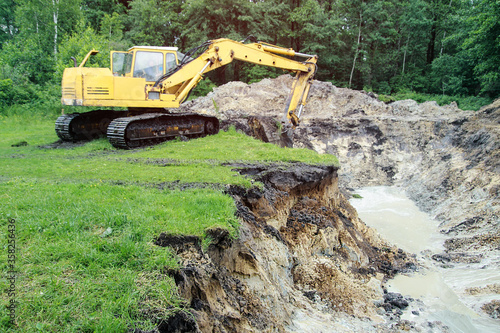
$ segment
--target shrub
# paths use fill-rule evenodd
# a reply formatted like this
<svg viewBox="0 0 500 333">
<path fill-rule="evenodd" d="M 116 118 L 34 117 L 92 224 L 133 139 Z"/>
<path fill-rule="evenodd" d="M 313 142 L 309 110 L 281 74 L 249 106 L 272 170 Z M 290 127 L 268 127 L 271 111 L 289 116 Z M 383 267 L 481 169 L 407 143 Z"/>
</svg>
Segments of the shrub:
<svg viewBox="0 0 500 333">
<path fill-rule="evenodd" d="M 427 101 L 435 101 L 439 106 L 447 105 L 453 102 L 456 102 L 459 108 L 463 110 L 471 110 L 478 111 L 481 107 L 492 103 L 492 99 L 486 97 L 472 96 L 467 96 L 463 97 L 461 96 L 439 95 L 425 94 L 419 93 L 412 91 L 404 91 L 391 95 L 379 95 L 379 100 L 380 100 L 386 103 L 390 103 L 399 100 L 412 99 L 419 103 L 423 103 Z"/>
</svg>

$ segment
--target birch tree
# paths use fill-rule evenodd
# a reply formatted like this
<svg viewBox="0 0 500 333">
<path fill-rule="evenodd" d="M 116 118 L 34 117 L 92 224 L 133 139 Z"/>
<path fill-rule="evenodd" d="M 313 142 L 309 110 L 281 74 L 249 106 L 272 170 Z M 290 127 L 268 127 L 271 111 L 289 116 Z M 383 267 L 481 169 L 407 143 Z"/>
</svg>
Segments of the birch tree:
<svg viewBox="0 0 500 333">
<path fill-rule="evenodd" d="M 15 11 L 16 5 L 14 0 L 4 0 L 0 2 L 0 48 L 4 42 L 13 38 L 17 32 L 17 28 L 15 24 Z"/>
<path fill-rule="evenodd" d="M 57 61 L 57 51 L 58 31 L 58 26 L 59 6 L 59 0 L 52 0 L 52 14 L 54 26 L 54 39 L 53 37 L 54 43 L 54 57 Z"/>
<path fill-rule="evenodd" d="M 356 46 L 353 61 L 352 67 L 349 79 L 349 87 L 353 86 L 352 85 L 352 80 L 356 64 L 356 61 L 360 52 L 361 38 L 361 34 L 363 22 L 363 14 L 362 10 L 360 10 L 359 15 L 359 19 L 358 30 Z"/>
</svg>

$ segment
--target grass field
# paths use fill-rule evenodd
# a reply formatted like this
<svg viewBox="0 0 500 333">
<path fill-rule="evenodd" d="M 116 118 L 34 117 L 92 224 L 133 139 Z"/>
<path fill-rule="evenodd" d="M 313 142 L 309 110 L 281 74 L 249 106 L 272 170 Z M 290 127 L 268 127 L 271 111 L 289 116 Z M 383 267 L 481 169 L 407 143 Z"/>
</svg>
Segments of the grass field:
<svg viewBox="0 0 500 333">
<path fill-rule="evenodd" d="M 170 141 L 155 147 L 129 151 L 116 150 L 104 139 L 66 148 L 40 148 L 56 141 L 53 117 L 0 116 L 0 230 L 1 239 L 0 266 L 2 273 L 0 284 L 2 291 L 0 321 L 0 332 L 124 332 L 131 328 L 150 329 L 155 326 L 155 318 L 163 318 L 183 307 L 183 301 L 177 296 L 175 283 L 164 271 L 179 268 L 176 256 L 170 249 L 154 246 L 154 239 L 161 233 L 197 235 L 207 244 L 206 230 L 215 227 L 227 228 L 233 237 L 237 237 L 239 222 L 235 216 L 234 201 L 220 189 L 229 184 L 251 188 L 253 180 L 240 175 L 225 163 L 231 162 L 262 163 L 297 161 L 315 164 L 339 164 L 332 155 L 320 155 L 308 150 L 281 148 L 255 140 L 233 130 L 213 136 L 186 142 Z M 186 183 L 207 184 L 181 191 L 173 186 L 163 186 L 170 183 L 179 184 Z M 10 314 L 15 314 L 15 326 L 11 321 Z M 27 145 L 15 147 L 25 141 Z M 16 307 L 9 307 L 13 300 Z"/>
</svg>

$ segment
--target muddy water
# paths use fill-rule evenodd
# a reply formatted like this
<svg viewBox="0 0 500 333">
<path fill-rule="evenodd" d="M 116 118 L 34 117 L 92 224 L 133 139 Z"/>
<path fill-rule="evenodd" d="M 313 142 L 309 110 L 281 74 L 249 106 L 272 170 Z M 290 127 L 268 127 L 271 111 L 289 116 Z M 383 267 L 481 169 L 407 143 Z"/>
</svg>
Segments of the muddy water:
<svg viewBox="0 0 500 333">
<path fill-rule="evenodd" d="M 457 264 L 450 268 L 443 268 L 430 258 L 432 254 L 443 252 L 442 244 L 444 240 L 437 227 L 439 223 L 419 210 L 412 201 L 408 199 L 401 189 L 394 187 L 370 187 L 355 191 L 363 198 L 350 200 L 361 218 L 366 224 L 374 228 L 387 240 L 405 250 L 416 254 L 423 267 L 416 273 L 409 276 L 399 275 L 388 283 L 388 290 L 397 292 L 415 299 L 404 313 L 401 319 L 407 319 L 418 323 L 439 321 L 448 326 L 451 332 L 500 332 L 500 322 L 494 320 L 479 312 L 478 302 L 483 304 L 486 299 L 479 299 L 466 295 L 464 289 L 471 287 L 484 286 L 495 283 L 500 283 L 500 276 L 497 269 L 488 269 L 488 263 L 484 262 L 477 264 Z"/>
</svg>

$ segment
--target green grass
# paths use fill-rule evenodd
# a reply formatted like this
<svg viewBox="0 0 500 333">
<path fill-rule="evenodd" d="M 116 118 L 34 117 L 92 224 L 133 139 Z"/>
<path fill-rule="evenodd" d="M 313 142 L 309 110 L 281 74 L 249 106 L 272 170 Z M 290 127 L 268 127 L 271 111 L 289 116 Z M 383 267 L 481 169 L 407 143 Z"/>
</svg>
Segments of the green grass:
<svg viewBox="0 0 500 333">
<path fill-rule="evenodd" d="M 199 217 L 201 211 L 192 211 L 198 202 L 204 203 L 208 200 L 214 200 L 221 205 L 225 204 L 225 197 L 211 198 L 200 190 L 190 193 L 164 193 L 135 186 L 127 186 L 121 189 L 117 186 L 107 185 L 59 183 L 28 181 L 18 178 L 0 183 L 2 217 L 0 227 L 7 231 L 7 218 L 16 218 L 16 247 L 18 251 L 16 269 L 21 272 L 16 284 L 18 305 L 17 318 L 20 331 L 33 332 L 41 325 L 44 331 L 124 331 L 129 324 L 142 319 L 141 312 L 155 310 L 154 305 L 146 304 L 147 298 L 144 294 L 157 293 L 165 296 L 157 301 L 168 305 L 161 309 L 164 313 L 167 307 L 178 305 L 181 301 L 176 297 L 174 284 L 169 277 L 162 276 L 160 285 L 155 285 L 156 277 L 163 267 L 177 267 L 175 257 L 170 250 L 152 245 L 153 237 L 166 230 L 178 233 L 185 231 L 200 232 L 201 228 L 222 218 L 233 219 L 231 209 L 213 214 L 197 228 L 186 226 L 188 219 Z M 5 280 L 1 280 L 1 290 L 8 289 Z M 183 199 L 190 194 L 191 200 Z M 2 271 L 8 271 L 3 264 Z M 5 316 L 1 321 L 6 325 Z M 171 209 L 175 205 L 179 210 Z M 7 244 L 3 236 L 2 243 Z"/>
<path fill-rule="evenodd" d="M 170 141 L 155 147 L 130 151 L 116 150 L 104 138 L 72 148 L 50 149 L 38 147 L 56 141 L 53 116 L 0 116 L 0 241 L 1 290 L 8 290 L 8 219 L 16 219 L 16 256 L 15 269 L 19 272 L 16 282 L 16 327 L 10 325 L 7 307 L 10 298 L 2 292 L 0 308 L 0 332 L 126 332 L 129 328 L 153 329 L 156 318 L 164 318 L 183 306 L 174 282 L 164 271 L 178 268 L 177 258 L 171 250 L 154 245 L 155 238 L 161 233 L 197 235 L 206 243 L 210 241 L 206 234 L 207 229 L 218 227 L 227 229 L 233 237 L 237 237 L 239 222 L 235 216 L 235 205 L 231 197 L 217 189 L 229 184 L 251 188 L 253 180 L 238 174 L 228 163 L 286 163 L 290 161 L 337 165 L 337 159 L 330 155 L 320 155 L 308 150 L 284 149 L 255 140 L 233 130 L 209 137 L 186 142 Z M 220 184 L 182 191 L 163 185 L 170 182 L 181 183 Z M 11 147 L 25 140 L 28 146 Z"/>
<path fill-rule="evenodd" d="M 412 92 L 400 92 L 395 94 L 389 95 L 379 95 L 379 99 L 384 102 L 388 103 L 393 102 L 399 100 L 411 99 L 421 103 L 428 101 L 436 101 L 437 104 L 441 106 L 447 105 L 453 102 L 456 102 L 459 108 L 463 110 L 471 110 L 478 111 L 481 107 L 492 103 L 494 101 L 492 99 L 484 97 L 472 96 L 454 96 L 434 94 L 427 94 Z"/>
<path fill-rule="evenodd" d="M 221 132 L 217 135 L 204 138 L 200 140 L 193 140 L 186 142 L 166 142 L 159 146 L 146 150 L 138 151 L 134 156 L 138 158 L 144 158 L 153 159 L 158 158 L 158 152 L 162 151 L 165 157 L 171 156 L 179 160 L 193 160 L 206 163 L 211 163 L 248 162 L 272 163 L 287 162 L 301 162 L 315 164 L 319 164 L 338 165 L 338 161 L 335 156 L 326 154 L 321 155 L 307 149 L 303 149 L 281 148 L 270 143 L 264 143 L 258 140 L 253 139 L 230 128 L 227 132 Z"/>
</svg>

